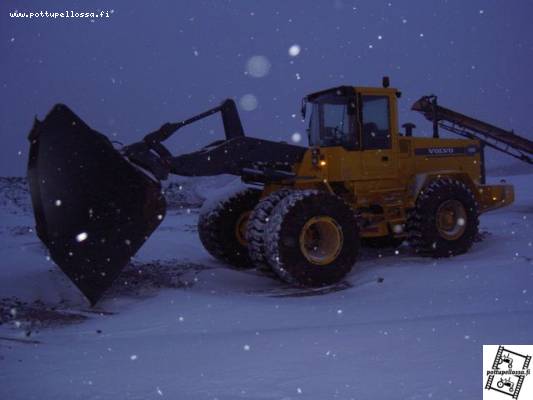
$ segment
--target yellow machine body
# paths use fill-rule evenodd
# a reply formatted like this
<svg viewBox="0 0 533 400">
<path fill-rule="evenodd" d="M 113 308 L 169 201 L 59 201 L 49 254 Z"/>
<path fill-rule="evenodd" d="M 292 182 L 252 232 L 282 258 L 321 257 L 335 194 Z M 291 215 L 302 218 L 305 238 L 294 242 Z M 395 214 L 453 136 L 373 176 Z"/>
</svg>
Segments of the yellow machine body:
<svg viewBox="0 0 533 400">
<path fill-rule="evenodd" d="M 296 177 L 291 184 L 298 188 L 316 188 L 325 189 L 343 197 L 359 214 L 363 222 L 361 226 L 361 237 L 379 237 L 389 235 L 400 237 L 405 236 L 405 224 L 408 210 L 413 207 L 420 191 L 435 178 L 452 177 L 465 183 L 475 195 L 480 213 L 502 207 L 511 204 L 514 199 L 514 188 L 510 185 L 483 185 L 482 149 L 479 140 L 406 136 L 398 130 L 397 89 L 391 88 L 355 87 L 356 96 L 387 96 L 389 103 L 390 148 L 370 150 L 358 149 L 350 150 L 340 146 L 332 147 L 310 147 L 306 152 L 301 162 L 293 167 Z M 280 184 L 266 184 L 264 195 L 277 190 Z M 356 129 L 359 134 L 363 129 Z"/>
</svg>

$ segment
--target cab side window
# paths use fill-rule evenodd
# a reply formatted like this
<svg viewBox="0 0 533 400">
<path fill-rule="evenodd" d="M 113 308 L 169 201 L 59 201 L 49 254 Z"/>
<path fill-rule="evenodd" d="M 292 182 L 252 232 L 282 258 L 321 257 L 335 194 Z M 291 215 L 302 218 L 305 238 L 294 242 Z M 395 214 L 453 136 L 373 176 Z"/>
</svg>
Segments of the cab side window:
<svg viewBox="0 0 533 400">
<path fill-rule="evenodd" d="M 391 149 L 390 111 L 388 96 L 362 96 L 362 130 L 363 150 L 378 149 Z"/>
</svg>

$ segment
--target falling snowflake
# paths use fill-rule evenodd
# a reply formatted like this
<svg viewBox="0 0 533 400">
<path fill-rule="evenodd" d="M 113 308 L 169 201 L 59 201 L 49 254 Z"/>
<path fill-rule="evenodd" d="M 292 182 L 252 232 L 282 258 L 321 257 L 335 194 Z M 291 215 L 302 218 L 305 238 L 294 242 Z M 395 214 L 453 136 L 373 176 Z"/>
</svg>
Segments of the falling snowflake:
<svg viewBox="0 0 533 400">
<path fill-rule="evenodd" d="M 58 207 L 62 205 L 62 201 L 58 199 L 59 200 L 56 200 L 54 204 Z"/>
<path fill-rule="evenodd" d="M 86 232 L 82 232 L 80 233 L 76 236 L 76 240 L 79 242 L 83 242 L 84 241 L 88 238 L 88 234 Z"/>
<path fill-rule="evenodd" d="M 134 361 L 137 360 L 138 356 L 134 354 L 130 356 L 130 360 Z"/>
<path fill-rule="evenodd" d="M 291 57 L 295 57 L 299 55 L 301 51 L 301 47 L 297 44 L 294 44 L 289 48 L 288 52 Z"/>
<path fill-rule="evenodd" d="M 243 346 L 244 351 L 249 351 L 251 349 L 250 345 L 247 344 Z"/>
<path fill-rule="evenodd" d="M 298 132 L 296 132 L 292 134 L 291 139 L 293 142 L 298 143 L 301 141 L 302 137 L 302 135 Z"/>
<path fill-rule="evenodd" d="M 403 226 L 400 224 L 395 224 L 393 227 L 393 232 L 397 234 L 401 233 L 403 230 Z"/>
<path fill-rule="evenodd" d="M 245 94 L 245 95 L 241 97 L 239 103 L 242 108 L 247 111 L 252 111 L 256 109 L 258 105 L 258 100 L 255 95 L 251 94 Z"/>
<path fill-rule="evenodd" d="M 245 67 L 246 73 L 254 77 L 258 78 L 266 76 L 269 72 L 271 68 L 271 64 L 269 60 L 265 56 L 259 55 L 250 57 L 247 62 Z"/>
</svg>

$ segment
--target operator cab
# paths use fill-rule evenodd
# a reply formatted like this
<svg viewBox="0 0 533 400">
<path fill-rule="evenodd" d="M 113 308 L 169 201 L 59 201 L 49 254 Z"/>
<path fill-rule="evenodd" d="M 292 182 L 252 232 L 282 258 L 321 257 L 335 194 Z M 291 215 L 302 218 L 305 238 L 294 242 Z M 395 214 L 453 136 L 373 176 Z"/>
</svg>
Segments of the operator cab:
<svg viewBox="0 0 533 400">
<path fill-rule="evenodd" d="M 309 112 L 309 124 L 307 129 L 309 141 L 309 145 L 313 147 L 328 147 L 341 146 L 350 149 L 355 149 L 359 148 L 359 135 L 356 134 L 356 100 L 354 88 L 348 87 L 340 87 L 316 93 L 308 96 L 304 99 L 306 106 L 304 112 Z"/>
<path fill-rule="evenodd" d="M 391 114 L 390 99 L 389 95 L 363 94 L 357 94 L 354 87 L 343 86 L 311 94 L 304 99 L 302 109 L 303 117 L 307 115 L 309 124 L 307 129 L 310 147 L 331 147 L 340 146 L 350 150 L 365 150 L 390 149 L 392 144 L 391 135 Z"/>
</svg>

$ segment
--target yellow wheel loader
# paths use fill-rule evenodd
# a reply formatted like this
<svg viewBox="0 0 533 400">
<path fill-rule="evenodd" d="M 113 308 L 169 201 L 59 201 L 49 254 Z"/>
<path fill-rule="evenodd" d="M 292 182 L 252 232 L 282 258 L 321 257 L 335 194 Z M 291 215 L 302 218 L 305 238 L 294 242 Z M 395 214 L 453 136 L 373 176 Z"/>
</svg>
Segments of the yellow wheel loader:
<svg viewBox="0 0 533 400">
<path fill-rule="evenodd" d="M 423 97 L 412 106 L 433 123 L 433 137 L 413 136 L 413 124 L 398 125 L 397 100 L 402 94 L 384 78 L 382 87 L 338 87 L 307 95 L 302 102 L 302 115 L 308 122 L 308 147 L 245 136 L 235 104 L 230 98 L 219 106 L 184 121 L 165 124 L 139 142 L 118 149 L 103 135 L 93 130 L 65 105 L 56 105 L 43 121 L 36 120 L 29 136 L 31 144 L 28 169 L 28 176 L 38 236 L 49 249 L 51 257 L 94 305 L 164 218 L 166 206 L 160 183 L 171 174 L 194 176 L 229 174 L 240 176 L 250 187 L 201 211 L 198 223 L 199 239 L 211 255 L 234 268 L 258 268 L 277 278 L 298 286 L 320 286 L 333 284 L 343 279 L 355 263 L 361 243 L 376 246 L 396 245 L 406 240 L 417 254 L 442 258 L 467 252 L 477 235 L 479 214 L 511 204 L 514 196 L 512 185 L 485 185 L 484 147 L 489 146 L 532 164 L 533 142 L 510 132 L 440 106 L 435 96 Z M 163 144 L 177 129 L 216 113 L 221 113 L 226 137 L 190 154 L 173 156 Z M 457 139 L 439 138 L 439 127 L 465 137 Z"/>
</svg>

